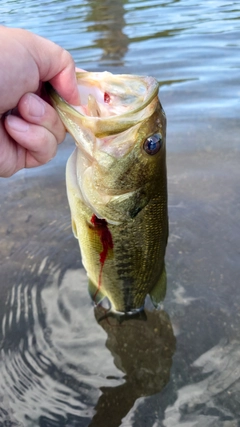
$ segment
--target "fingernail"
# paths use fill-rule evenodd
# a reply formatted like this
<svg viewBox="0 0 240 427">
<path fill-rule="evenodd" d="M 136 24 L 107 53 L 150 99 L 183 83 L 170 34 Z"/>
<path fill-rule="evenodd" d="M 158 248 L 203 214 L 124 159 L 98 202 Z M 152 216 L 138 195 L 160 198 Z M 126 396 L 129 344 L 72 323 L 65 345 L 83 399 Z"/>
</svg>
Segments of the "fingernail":
<svg viewBox="0 0 240 427">
<path fill-rule="evenodd" d="M 33 94 L 29 94 L 29 108 L 28 112 L 31 116 L 36 117 L 41 117 L 44 115 L 45 111 L 45 107 L 44 103 L 38 96 Z"/>
<path fill-rule="evenodd" d="M 5 120 L 6 120 L 9 126 L 14 130 L 20 132 L 26 132 L 29 128 L 29 127 L 28 123 L 27 123 L 21 119 L 17 117 L 12 115 L 8 115 Z"/>
</svg>

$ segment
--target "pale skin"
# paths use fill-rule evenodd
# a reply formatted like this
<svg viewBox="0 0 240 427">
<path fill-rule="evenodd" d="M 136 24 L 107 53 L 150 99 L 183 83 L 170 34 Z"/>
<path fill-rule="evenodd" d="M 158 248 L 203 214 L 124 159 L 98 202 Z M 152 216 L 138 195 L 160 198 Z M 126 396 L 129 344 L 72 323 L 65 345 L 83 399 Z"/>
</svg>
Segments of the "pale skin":
<svg viewBox="0 0 240 427">
<path fill-rule="evenodd" d="M 76 82 L 74 61 L 68 52 L 52 42 L 25 30 L 7 28 L 0 25 L 0 152 L 0 177 L 9 177 L 21 169 L 43 165 L 53 158 L 56 153 L 58 144 L 64 140 L 66 131 L 56 112 L 50 104 L 43 99 L 42 83 L 46 81 L 50 82 L 64 99 L 69 103 L 75 105 L 79 104 L 79 96 Z"/>
</svg>

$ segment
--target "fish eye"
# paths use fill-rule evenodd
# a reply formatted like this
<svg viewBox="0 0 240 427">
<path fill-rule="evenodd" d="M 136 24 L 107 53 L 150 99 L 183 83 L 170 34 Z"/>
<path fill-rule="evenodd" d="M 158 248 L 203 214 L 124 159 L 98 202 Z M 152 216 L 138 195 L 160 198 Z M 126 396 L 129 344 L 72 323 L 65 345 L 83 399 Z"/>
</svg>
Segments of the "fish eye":
<svg viewBox="0 0 240 427">
<path fill-rule="evenodd" d="M 155 154 L 159 151 L 161 147 L 163 142 L 162 137 L 160 134 L 155 134 L 153 135 L 148 137 L 145 141 L 143 145 L 143 147 L 146 153 L 150 155 L 154 155 Z"/>
</svg>

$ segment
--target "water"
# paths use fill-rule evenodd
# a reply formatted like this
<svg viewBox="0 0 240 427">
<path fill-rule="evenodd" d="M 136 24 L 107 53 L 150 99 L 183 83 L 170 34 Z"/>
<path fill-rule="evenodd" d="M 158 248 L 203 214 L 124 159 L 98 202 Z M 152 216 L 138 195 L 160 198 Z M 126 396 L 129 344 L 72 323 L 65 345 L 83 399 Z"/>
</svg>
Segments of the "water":
<svg viewBox="0 0 240 427">
<path fill-rule="evenodd" d="M 212 0 L 196 2 L 192 0 L 146 1 L 101 1 L 51 0 L 42 2 L 3 0 L 0 6 L 1 24 L 27 28 L 60 44 L 71 52 L 78 66 L 94 71 L 107 70 L 118 73 L 133 73 L 154 75 L 161 83 L 160 97 L 168 118 L 168 163 L 170 235 L 166 259 L 168 276 L 168 292 L 161 311 L 155 312 L 147 300 L 147 323 L 136 320 L 118 325 L 100 320 L 102 313 L 92 307 L 87 291 L 86 275 L 82 267 L 77 244 L 72 235 L 65 191 L 64 172 L 66 160 L 73 148 L 70 138 L 60 147 L 57 157 L 48 165 L 34 170 L 22 171 L 10 179 L 0 181 L 2 199 L 0 209 L 1 296 L 0 301 L 0 426 L 29 426 L 164 427 L 236 427 L 240 425 L 240 354 L 239 227 L 240 183 L 239 120 L 239 49 L 240 9 L 238 1 Z"/>
</svg>

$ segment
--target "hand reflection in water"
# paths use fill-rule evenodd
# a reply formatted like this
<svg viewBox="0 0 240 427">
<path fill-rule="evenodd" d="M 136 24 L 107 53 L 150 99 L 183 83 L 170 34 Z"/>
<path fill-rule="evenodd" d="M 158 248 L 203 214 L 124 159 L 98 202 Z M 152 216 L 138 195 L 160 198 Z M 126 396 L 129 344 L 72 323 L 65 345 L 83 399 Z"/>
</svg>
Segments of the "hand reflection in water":
<svg viewBox="0 0 240 427">
<path fill-rule="evenodd" d="M 162 310 L 156 311 L 145 311 L 145 320 L 141 318 L 129 318 L 121 323 L 115 318 L 104 318 L 103 313 L 103 309 L 97 307 L 95 310 L 95 316 L 99 323 L 107 334 L 106 347 L 110 350 L 117 368 L 125 373 L 125 383 L 116 387 L 101 387 L 102 394 L 95 408 L 96 413 L 88 427 L 119 427 L 123 418 L 128 414 L 137 399 L 144 396 L 149 396 L 160 392 L 169 381 L 172 359 L 175 349 L 175 339 L 170 320 L 166 312 Z"/>
</svg>

